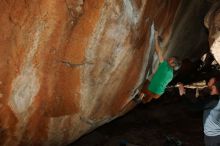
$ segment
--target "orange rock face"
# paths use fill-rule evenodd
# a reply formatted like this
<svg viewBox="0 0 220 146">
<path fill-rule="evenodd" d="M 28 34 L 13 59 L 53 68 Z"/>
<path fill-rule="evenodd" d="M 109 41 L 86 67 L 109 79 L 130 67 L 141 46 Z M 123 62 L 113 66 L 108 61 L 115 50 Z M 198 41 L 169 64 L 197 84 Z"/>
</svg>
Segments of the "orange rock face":
<svg viewBox="0 0 220 146">
<path fill-rule="evenodd" d="M 166 43 L 168 42 L 172 33 L 173 24 L 179 8 L 181 7 L 180 0 L 113 0 L 109 1 L 99 0 L 28 0 L 0 0 L 0 7 L 0 86 L 0 145 L 13 146 L 17 145 L 24 146 L 33 145 L 37 146 L 44 145 L 65 145 L 77 139 L 82 135 L 107 122 L 119 116 L 123 108 L 131 99 L 135 90 L 141 83 L 145 76 L 146 67 L 152 67 L 152 62 L 148 61 L 153 58 L 151 37 L 152 37 L 151 29 L 152 23 L 158 30 Z"/>
</svg>

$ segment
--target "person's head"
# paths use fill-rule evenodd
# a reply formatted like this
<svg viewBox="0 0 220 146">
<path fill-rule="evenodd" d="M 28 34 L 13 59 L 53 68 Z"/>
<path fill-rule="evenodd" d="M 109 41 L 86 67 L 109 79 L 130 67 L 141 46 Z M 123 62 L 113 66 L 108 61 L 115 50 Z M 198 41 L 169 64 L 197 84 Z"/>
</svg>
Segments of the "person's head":
<svg viewBox="0 0 220 146">
<path fill-rule="evenodd" d="M 216 82 L 216 79 L 217 78 L 214 77 L 210 78 L 207 84 L 207 85 L 210 89 Z"/>
<path fill-rule="evenodd" d="M 173 56 L 174 57 L 169 57 L 167 61 L 168 61 L 168 63 L 175 71 L 179 69 L 181 65 L 180 60 L 179 62 L 178 58 Z"/>
<path fill-rule="evenodd" d="M 220 81 L 217 81 L 211 88 L 211 93 L 209 94 L 214 95 L 219 95 L 220 93 Z"/>
</svg>

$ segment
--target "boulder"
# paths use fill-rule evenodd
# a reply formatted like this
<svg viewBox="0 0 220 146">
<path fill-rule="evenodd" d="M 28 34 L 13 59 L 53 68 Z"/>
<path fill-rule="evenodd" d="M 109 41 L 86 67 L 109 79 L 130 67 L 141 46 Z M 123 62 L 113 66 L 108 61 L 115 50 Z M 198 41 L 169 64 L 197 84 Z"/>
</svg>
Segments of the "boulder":
<svg viewBox="0 0 220 146">
<path fill-rule="evenodd" d="M 145 79 L 146 75 L 151 75 L 159 62 L 155 54 L 153 38 L 154 29 L 157 29 L 163 40 L 161 45 L 164 53 L 164 58 L 175 54 L 181 57 L 192 56 L 192 50 L 202 51 L 198 48 L 202 45 L 205 34 L 202 27 L 198 21 L 205 11 L 203 11 L 206 6 L 203 1 L 165 0 L 57 0 L 0 0 L 0 7 L 0 82 L 0 145 L 15 146 L 66 145 L 70 143 L 99 126 L 112 120 L 123 114 L 130 109 L 124 109 L 129 101 L 134 97 L 136 89 Z M 187 37 L 189 32 L 194 29 L 199 38 Z"/>
</svg>

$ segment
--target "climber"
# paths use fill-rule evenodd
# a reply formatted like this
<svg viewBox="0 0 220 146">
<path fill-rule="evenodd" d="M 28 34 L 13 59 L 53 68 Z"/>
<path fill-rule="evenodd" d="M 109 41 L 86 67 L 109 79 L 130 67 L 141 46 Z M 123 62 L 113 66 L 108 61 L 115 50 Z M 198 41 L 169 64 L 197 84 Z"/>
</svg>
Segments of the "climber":
<svg viewBox="0 0 220 146">
<path fill-rule="evenodd" d="M 150 82 L 147 80 L 146 79 L 144 87 L 141 89 L 141 93 L 134 98 L 133 101 L 137 103 L 138 103 L 141 101 L 144 103 L 150 102 L 153 99 L 157 99 L 164 93 L 165 89 L 168 84 L 173 78 L 173 73 L 174 69 L 175 71 L 179 69 L 180 67 L 180 63 L 177 58 L 178 57 L 171 57 L 166 60 L 164 60 L 159 43 L 159 38 L 158 33 L 159 32 L 155 31 L 155 48 L 157 55 L 158 55 L 160 64 L 152 78 Z"/>
<path fill-rule="evenodd" d="M 220 102 L 219 98 L 220 92 L 220 81 L 218 81 L 218 79 L 214 77 L 212 77 L 209 81 L 207 85 L 208 87 L 206 88 L 210 90 L 209 95 L 206 94 L 198 97 L 199 98 L 194 98 L 193 104 L 191 101 L 190 101 L 194 107 L 194 111 L 196 106 L 197 108 L 197 110 L 203 110 L 203 126 L 205 146 L 220 146 Z M 184 88 L 182 83 L 179 87 L 180 95 L 186 97 L 189 99 L 189 95 L 191 96 Z"/>
</svg>

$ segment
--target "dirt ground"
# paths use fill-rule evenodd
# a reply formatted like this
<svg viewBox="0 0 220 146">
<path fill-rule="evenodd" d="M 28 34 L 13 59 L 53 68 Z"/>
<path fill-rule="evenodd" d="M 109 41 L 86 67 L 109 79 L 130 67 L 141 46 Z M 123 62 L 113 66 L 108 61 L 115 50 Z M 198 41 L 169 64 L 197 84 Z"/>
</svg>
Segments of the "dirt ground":
<svg viewBox="0 0 220 146">
<path fill-rule="evenodd" d="M 140 146 L 191 146 L 204 146 L 203 141 L 202 116 L 202 111 L 194 111 L 189 109 L 184 102 L 184 99 L 179 97 L 172 97 L 172 95 L 166 94 L 157 100 L 145 105 L 139 104 L 135 109 L 131 111 L 127 114 L 122 117 L 115 120 L 103 126 L 98 128 L 91 133 L 84 136 L 74 143 L 68 146 L 119 146 L 122 141 L 124 141 Z"/>
</svg>

